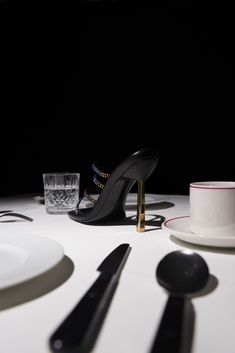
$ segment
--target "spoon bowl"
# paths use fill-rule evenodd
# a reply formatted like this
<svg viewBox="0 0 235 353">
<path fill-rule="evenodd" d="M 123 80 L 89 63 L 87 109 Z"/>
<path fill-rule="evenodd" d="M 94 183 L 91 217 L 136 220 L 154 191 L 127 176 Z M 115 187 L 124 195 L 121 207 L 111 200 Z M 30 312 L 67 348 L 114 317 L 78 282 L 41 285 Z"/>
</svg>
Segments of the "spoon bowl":
<svg viewBox="0 0 235 353">
<path fill-rule="evenodd" d="M 198 254 L 194 252 L 187 250 L 180 251 L 175 251 L 168 254 L 159 262 L 156 273 L 157 279 L 159 284 L 164 287 L 168 291 L 173 294 L 185 295 L 193 293 L 203 288 L 206 284 L 208 280 L 209 276 L 209 270 L 207 265 L 204 259 Z"/>
<path fill-rule="evenodd" d="M 162 286 L 170 293 L 159 327 L 158 331 L 151 350 L 151 353 L 189 353 L 191 344 L 189 339 L 193 330 L 189 333 L 189 328 L 194 326 L 189 321 L 189 308 L 191 308 L 189 299 L 189 295 L 202 289 L 206 284 L 209 278 L 209 269 L 204 259 L 199 254 L 186 250 L 181 250 L 168 253 L 159 263 L 156 272 L 157 281 Z"/>
</svg>

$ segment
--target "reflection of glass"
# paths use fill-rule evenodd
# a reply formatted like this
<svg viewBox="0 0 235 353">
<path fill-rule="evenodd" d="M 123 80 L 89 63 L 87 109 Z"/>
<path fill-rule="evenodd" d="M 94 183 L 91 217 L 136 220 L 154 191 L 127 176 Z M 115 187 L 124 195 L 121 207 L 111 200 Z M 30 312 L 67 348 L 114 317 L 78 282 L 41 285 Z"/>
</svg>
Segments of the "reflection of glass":
<svg viewBox="0 0 235 353">
<path fill-rule="evenodd" d="M 75 209 L 78 203 L 79 199 L 79 191 L 80 173 L 44 173 L 43 176 L 44 187 L 45 205 L 47 213 L 54 214 L 65 214 L 70 211 Z"/>
</svg>

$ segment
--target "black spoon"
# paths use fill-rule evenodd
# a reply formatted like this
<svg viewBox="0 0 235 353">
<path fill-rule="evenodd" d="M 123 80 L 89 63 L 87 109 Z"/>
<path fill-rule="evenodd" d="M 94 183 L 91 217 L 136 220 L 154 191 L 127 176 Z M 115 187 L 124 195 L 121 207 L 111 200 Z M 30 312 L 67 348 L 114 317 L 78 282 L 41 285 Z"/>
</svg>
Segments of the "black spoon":
<svg viewBox="0 0 235 353">
<path fill-rule="evenodd" d="M 160 285 L 167 289 L 170 293 L 162 319 L 153 345 L 150 353 L 177 353 L 185 351 L 185 346 L 184 342 L 185 336 L 184 328 L 188 326 L 184 323 L 186 306 L 190 294 L 200 290 L 206 285 L 209 277 L 209 270 L 207 265 L 203 258 L 198 254 L 191 251 L 186 250 L 184 251 L 175 251 L 170 253 L 163 258 L 158 265 L 156 273 L 157 279 Z"/>
</svg>

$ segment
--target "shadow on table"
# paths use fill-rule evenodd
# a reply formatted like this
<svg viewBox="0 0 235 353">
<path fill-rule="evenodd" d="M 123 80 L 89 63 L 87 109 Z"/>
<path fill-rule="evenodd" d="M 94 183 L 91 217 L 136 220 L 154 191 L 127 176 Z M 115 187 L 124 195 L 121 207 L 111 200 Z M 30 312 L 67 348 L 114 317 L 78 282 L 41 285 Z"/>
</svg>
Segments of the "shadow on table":
<svg viewBox="0 0 235 353">
<path fill-rule="evenodd" d="M 217 288 L 218 284 L 218 280 L 214 275 L 210 274 L 208 282 L 206 286 L 201 290 L 185 297 L 183 307 L 183 315 L 181 323 L 179 321 L 177 325 L 181 325 L 182 331 L 181 330 L 182 336 L 176 336 L 180 331 L 175 332 L 176 326 L 173 322 L 172 328 L 170 321 L 165 322 L 161 327 L 162 330 L 160 335 L 158 335 L 159 331 L 159 327 L 158 329 L 150 351 L 149 353 L 162 352 L 171 352 L 175 351 L 176 347 L 174 346 L 176 342 L 180 343 L 180 353 L 190 353 L 192 350 L 194 334 L 195 320 L 196 315 L 192 301 L 192 299 L 206 295 L 211 293 Z M 171 317 L 171 322 L 179 318 L 177 315 L 178 309 L 174 306 L 180 305 L 182 298 L 176 296 L 173 301 L 166 303 L 165 310 L 167 310 L 167 318 Z M 164 311 L 164 315 L 161 320 L 163 320 L 166 313 Z"/>
<path fill-rule="evenodd" d="M 120 220 L 108 220 L 96 222 L 89 224 L 89 226 L 123 226 L 129 226 L 127 225 L 135 226 L 137 223 L 137 219 L 136 215 L 131 215 L 133 216 L 128 216 Z M 148 228 L 148 226 L 154 227 L 150 229 L 146 229 L 145 232 L 161 229 L 162 224 L 165 220 L 165 217 L 161 216 L 162 215 L 150 214 L 146 214 L 145 219 L 145 224 Z"/>
<path fill-rule="evenodd" d="M 187 298 L 185 307 L 184 316 L 184 337 L 182 347 L 182 353 L 184 352 L 186 353 L 190 353 L 191 349 L 192 349 L 194 333 L 195 319 L 196 314 L 195 313 L 194 307 L 192 301 L 192 299 L 210 294 L 212 292 L 216 289 L 218 285 L 218 281 L 216 277 L 214 275 L 210 274 L 208 282 L 206 286 L 201 290 L 193 294 L 192 294 Z"/>
<path fill-rule="evenodd" d="M 171 202 L 165 201 L 160 201 L 162 202 L 158 202 L 149 204 L 145 204 L 145 209 L 148 210 L 158 210 L 170 208 L 175 206 L 175 204 Z M 137 205 L 126 205 L 126 210 L 135 210 L 137 209 Z"/>
<path fill-rule="evenodd" d="M 201 290 L 195 293 L 190 295 L 187 299 L 185 307 L 184 318 L 184 330 L 185 328 L 183 343 L 182 349 L 182 353 L 190 353 L 192 348 L 193 342 L 194 332 L 195 320 L 195 316 L 196 316 L 193 304 L 191 300 L 195 298 L 207 295 L 214 291 L 217 287 L 218 285 L 218 281 L 216 277 L 214 275 L 210 274 L 208 282 L 206 286 Z"/>
<path fill-rule="evenodd" d="M 4 310 L 27 302 L 38 298 L 52 291 L 61 285 L 66 282 L 73 272 L 74 268 L 74 265 L 70 258 L 66 256 L 64 256 L 63 260 L 53 268 L 45 273 L 38 276 L 32 279 L 11 287 L 1 290 L 0 291 L 0 310 Z"/>
</svg>

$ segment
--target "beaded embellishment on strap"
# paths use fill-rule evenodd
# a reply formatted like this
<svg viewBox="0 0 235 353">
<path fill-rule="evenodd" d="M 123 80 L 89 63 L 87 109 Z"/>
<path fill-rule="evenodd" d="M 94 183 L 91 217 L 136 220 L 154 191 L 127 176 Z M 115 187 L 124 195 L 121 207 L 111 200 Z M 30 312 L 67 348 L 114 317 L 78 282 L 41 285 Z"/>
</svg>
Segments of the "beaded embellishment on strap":
<svg viewBox="0 0 235 353">
<path fill-rule="evenodd" d="M 99 162 L 95 162 L 92 164 L 92 168 L 95 173 L 101 177 L 104 178 L 108 179 L 111 175 L 111 173 L 103 172 L 100 168 L 100 166 L 103 170 L 103 167 L 99 165 L 101 164 L 97 163 Z M 104 170 L 106 167 L 108 166 L 104 166 Z"/>
<path fill-rule="evenodd" d="M 96 203 L 100 193 L 104 187 L 106 182 L 109 178 L 111 174 L 113 168 L 110 164 L 106 164 L 98 162 L 94 162 L 92 165 L 92 169 L 95 173 L 93 176 L 93 186 L 85 188 L 84 193 L 79 202 L 76 208 L 77 213 L 78 211 L 80 202 L 85 198 L 93 204 L 95 204 Z"/>
</svg>

